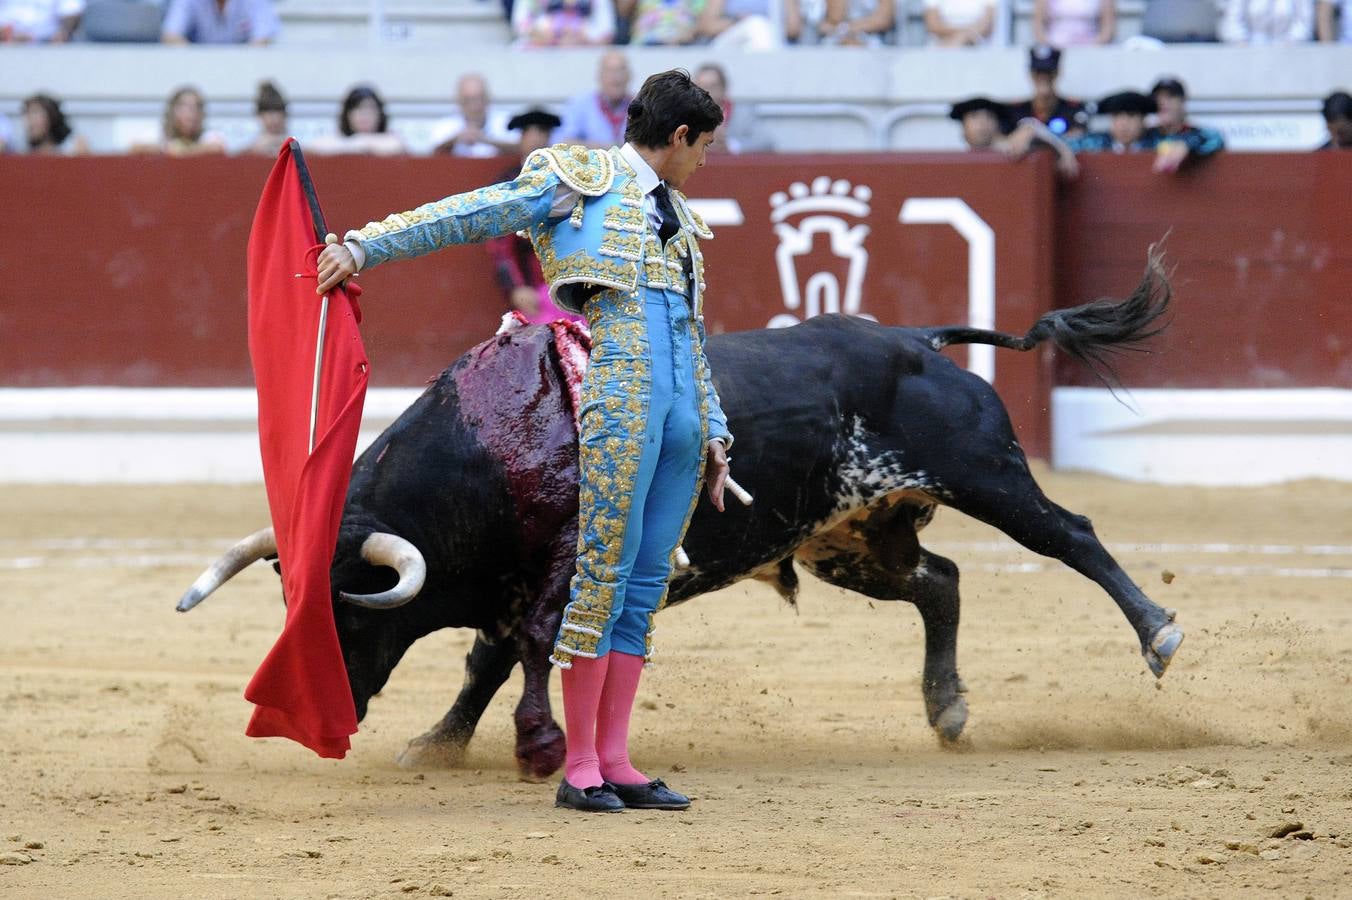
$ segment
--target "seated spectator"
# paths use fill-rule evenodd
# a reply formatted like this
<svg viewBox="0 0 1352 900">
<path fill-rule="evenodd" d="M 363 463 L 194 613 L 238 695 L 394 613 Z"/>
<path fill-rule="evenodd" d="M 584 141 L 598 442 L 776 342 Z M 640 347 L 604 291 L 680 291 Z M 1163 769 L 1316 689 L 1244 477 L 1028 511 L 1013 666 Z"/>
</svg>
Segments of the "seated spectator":
<svg viewBox="0 0 1352 900">
<path fill-rule="evenodd" d="M 1108 44 L 1113 42 L 1116 24 L 1116 0 L 1035 0 L 1032 19 L 1032 28 L 1035 42 L 1059 48 L 1082 45 Z"/>
<path fill-rule="evenodd" d="M 1323 150 L 1352 150 L 1352 95 L 1345 91 L 1340 90 L 1332 93 L 1323 100 L 1322 113 L 1329 135 L 1329 140 L 1318 149 Z"/>
<path fill-rule="evenodd" d="M 162 28 L 162 41 L 167 44 L 243 44 L 266 45 L 276 38 L 280 29 L 280 21 L 269 0 L 169 0 Z"/>
<path fill-rule="evenodd" d="M 433 153 L 478 158 L 489 157 L 515 150 L 519 143 L 513 139 L 505 113 L 491 112 L 488 85 L 483 76 L 476 73 L 469 73 L 461 77 L 457 83 L 457 97 L 458 113 L 436 123 L 432 132 Z"/>
<path fill-rule="evenodd" d="M 1031 48 L 1029 54 L 1029 75 L 1033 88 L 1033 96 L 1028 100 L 1013 105 L 1011 112 L 1016 120 L 1031 118 L 1041 122 L 1053 133 L 1068 138 L 1080 136 L 1086 131 L 1088 116 L 1081 102 L 1064 98 L 1058 94 L 1056 82 L 1059 76 L 1060 51 L 1047 45 L 1038 45 Z"/>
<path fill-rule="evenodd" d="M 1144 138 L 1146 130 L 1145 119 L 1148 114 L 1155 112 L 1155 104 L 1151 98 L 1136 91 L 1124 91 L 1103 98 L 1097 105 L 1097 113 L 1110 116 L 1108 131 L 1093 131 L 1069 141 L 1069 145 L 1074 152 L 1102 152 L 1125 153 L 1145 150 Z"/>
<path fill-rule="evenodd" d="M 961 124 L 963 139 L 970 151 L 996 151 L 1012 159 L 1022 158 L 1036 141 L 1054 150 L 1058 154 L 1057 167 L 1060 173 L 1073 179 L 1078 173 L 1078 165 L 1069 146 L 1042 123 L 1030 117 L 1016 122 L 1010 106 L 978 96 L 953 105 L 948 116 Z"/>
<path fill-rule="evenodd" d="M 250 154 L 275 156 L 289 136 L 287 102 L 277 86 L 272 81 L 263 81 L 259 86 L 255 104 L 256 117 L 259 123 L 259 134 L 242 152 Z"/>
<path fill-rule="evenodd" d="M 780 48 L 786 41 L 796 41 L 799 35 L 800 22 L 795 21 L 793 29 L 786 29 L 784 9 L 781 0 L 707 0 L 698 23 L 698 36 L 712 47 L 729 50 L 766 51 Z"/>
<path fill-rule="evenodd" d="M 0 43 L 65 43 L 71 39 L 85 9 L 85 0 L 0 0 Z"/>
<path fill-rule="evenodd" d="M 338 121 L 338 135 L 312 140 L 306 148 L 321 154 L 336 155 L 375 155 L 380 156 L 399 155 L 407 152 L 402 139 L 388 128 L 388 118 L 383 101 L 374 88 L 362 84 L 351 89 L 344 99 Z"/>
<path fill-rule="evenodd" d="M 935 46 L 976 46 L 990 43 L 996 19 L 996 0 L 924 0 L 924 23 L 929 36 L 928 43 Z"/>
<path fill-rule="evenodd" d="M 896 0 L 826 0 L 825 14 L 815 25 L 819 43 L 825 45 L 870 47 L 881 46 L 894 31 L 896 24 Z"/>
<path fill-rule="evenodd" d="M 1158 155 L 1154 167 L 1155 172 L 1175 172 L 1188 159 L 1204 158 L 1224 148 L 1224 141 L 1220 133 L 1212 129 L 1195 126 L 1187 122 L 1186 105 L 1186 88 L 1177 78 L 1165 77 L 1156 82 L 1150 93 L 1157 110 L 1157 124 L 1147 130 L 1143 139 L 1146 149 L 1155 149 Z"/>
<path fill-rule="evenodd" d="M 511 29 L 518 46 L 538 47 L 606 45 L 613 41 L 616 27 L 615 10 L 612 0 L 514 0 L 510 19 Z"/>
<path fill-rule="evenodd" d="M 716 130 L 716 137 L 711 149 L 736 153 L 769 151 L 773 149 L 772 141 L 763 131 L 756 117 L 754 108 L 737 104 L 728 96 L 726 75 L 722 67 L 712 63 L 705 63 L 698 68 L 693 76 L 693 81 L 707 92 L 723 111 L 724 119 Z"/>
<path fill-rule="evenodd" d="M 604 148 L 623 144 L 628 107 L 632 97 L 629 88 L 631 73 L 627 57 L 622 51 L 612 50 L 601 55 L 598 67 L 598 89 L 575 97 L 568 103 L 562 117 L 563 123 L 556 133 L 556 140 Z"/>
<path fill-rule="evenodd" d="M 35 94 L 24 100 L 22 106 L 25 135 L 29 153 L 48 155 L 83 155 L 89 153 L 89 146 L 83 137 L 74 135 L 57 100 L 45 94 Z"/>
<path fill-rule="evenodd" d="M 1217 41 L 1218 0 L 1145 0 L 1141 29 L 1144 36 L 1166 43 L 1196 43 Z"/>
<path fill-rule="evenodd" d="M 706 0 L 616 0 L 617 14 L 621 19 L 629 22 L 629 44 L 640 46 L 670 46 L 687 45 L 693 43 L 697 35 L 699 18 Z"/>
<path fill-rule="evenodd" d="M 226 149 L 224 138 L 218 133 L 205 131 L 205 101 L 201 92 L 195 88 L 184 86 L 175 91 L 167 102 L 162 124 L 163 136 L 161 142 L 150 144 L 134 144 L 130 151 L 134 153 L 162 153 L 174 156 L 189 156 L 224 153 Z"/>
<path fill-rule="evenodd" d="M 1307 42 L 1312 39 L 1314 31 L 1314 17 L 1313 0 L 1226 0 L 1218 30 L 1219 38 L 1225 43 L 1262 45 Z"/>
<path fill-rule="evenodd" d="M 1333 42 L 1352 43 L 1352 0 L 1318 0 L 1317 9 L 1317 39 L 1322 42 Z"/>
</svg>

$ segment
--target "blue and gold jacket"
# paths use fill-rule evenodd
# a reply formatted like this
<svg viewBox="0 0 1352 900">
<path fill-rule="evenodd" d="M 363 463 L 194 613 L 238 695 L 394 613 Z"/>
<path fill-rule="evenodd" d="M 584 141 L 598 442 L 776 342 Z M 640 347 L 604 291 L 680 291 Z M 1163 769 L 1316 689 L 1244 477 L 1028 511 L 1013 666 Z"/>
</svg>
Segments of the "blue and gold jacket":
<svg viewBox="0 0 1352 900">
<path fill-rule="evenodd" d="M 636 174 L 617 148 L 594 150 L 578 145 L 560 144 L 531 153 L 516 179 L 445 198 L 347 232 L 345 239 L 359 242 L 365 255 L 362 270 L 391 260 L 416 257 L 452 245 L 475 243 L 518 232 L 525 233 L 532 241 L 555 304 L 584 315 L 584 302 L 600 287 L 636 296 L 642 288 L 673 290 L 688 297 L 697 327 L 696 371 L 702 382 L 708 436 L 721 438 L 730 446 L 732 438 L 712 382 L 704 349 L 706 334 L 703 323 L 704 259 L 697 240 L 713 236 L 679 191 L 669 190 L 679 223 L 679 232 L 663 247 L 647 222 Z M 560 190 L 576 195 L 576 202 L 562 215 L 550 214 Z"/>
</svg>

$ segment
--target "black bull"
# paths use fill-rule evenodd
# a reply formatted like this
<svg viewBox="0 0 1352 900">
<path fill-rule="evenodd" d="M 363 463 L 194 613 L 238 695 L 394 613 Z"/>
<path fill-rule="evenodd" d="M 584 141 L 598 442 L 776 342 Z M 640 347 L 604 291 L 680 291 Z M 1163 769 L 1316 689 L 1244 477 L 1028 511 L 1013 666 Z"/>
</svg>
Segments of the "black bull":
<svg viewBox="0 0 1352 900">
<path fill-rule="evenodd" d="M 1183 637 L 1171 612 L 1154 604 L 1129 578 L 1095 536 L 1089 520 L 1053 504 L 1035 483 L 999 397 L 989 385 L 937 352 L 945 345 L 980 342 L 1025 351 L 1047 340 L 1111 377 L 1104 355 L 1157 334 L 1171 292 L 1155 257 L 1134 294 L 1124 301 L 1103 300 L 1044 316 L 1024 338 L 968 328 L 895 329 L 852 318 L 825 316 L 793 328 L 720 335 L 708 341 L 710 363 L 735 436 L 733 474 L 756 498 L 749 508 L 732 501 L 721 515 L 703 497 L 683 544 L 692 563 L 673 577 L 669 601 L 675 604 L 751 576 L 769 582 L 789 600 L 797 589 L 794 560 L 824 581 L 882 601 L 907 600 L 920 610 L 926 639 L 922 686 L 929 721 L 944 742 L 958 739 L 968 716 L 955 658 L 959 603 L 957 565 L 921 547 L 917 533 L 943 504 L 997 528 L 1030 550 L 1061 561 L 1102 587 L 1124 612 L 1156 677 L 1162 675 Z M 354 468 L 332 568 L 335 618 L 359 718 L 413 641 L 441 628 L 476 628 L 463 689 L 444 718 L 403 752 L 405 764 L 450 764 L 460 758 L 490 700 L 520 662 L 525 689 L 516 710 L 516 756 L 523 773 L 542 778 L 563 762 L 564 736 L 552 717 L 547 689 L 550 653 L 576 560 L 577 443 L 571 402 L 550 329 L 536 326 L 486 341 L 458 360 L 360 456 Z M 377 533 L 397 534 L 425 564 L 425 583 L 381 609 L 344 601 L 389 591 L 396 578 L 367 540 Z M 207 572 L 179 604 L 188 609 L 235 572 L 274 547 L 262 531 Z"/>
</svg>

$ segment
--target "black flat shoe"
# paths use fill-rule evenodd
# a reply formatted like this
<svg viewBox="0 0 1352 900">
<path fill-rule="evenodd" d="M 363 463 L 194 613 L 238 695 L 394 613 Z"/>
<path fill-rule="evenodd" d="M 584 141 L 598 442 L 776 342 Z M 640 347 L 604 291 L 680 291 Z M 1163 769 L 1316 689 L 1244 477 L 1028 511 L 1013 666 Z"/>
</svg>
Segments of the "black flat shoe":
<svg viewBox="0 0 1352 900">
<path fill-rule="evenodd" d="M 668 788 L 662 780 L 657 779 L 643 784 L 626 785 L 620 784 L 610 785 L 619 799 L 627 807 L 637 809 L 679 810 L 687 809 L 691 804 L 690 799 Z"/>
<path fill-rule="evenodd" d="M 561 781 L 556 796 L 555 806 L 590 812 L 622 812 L 625 808 L 625 804 L 617 795 L 614 785 L 607 783 L 597 786 L 580 789 L 571 785 L 565 778 Z"/>
</svg>

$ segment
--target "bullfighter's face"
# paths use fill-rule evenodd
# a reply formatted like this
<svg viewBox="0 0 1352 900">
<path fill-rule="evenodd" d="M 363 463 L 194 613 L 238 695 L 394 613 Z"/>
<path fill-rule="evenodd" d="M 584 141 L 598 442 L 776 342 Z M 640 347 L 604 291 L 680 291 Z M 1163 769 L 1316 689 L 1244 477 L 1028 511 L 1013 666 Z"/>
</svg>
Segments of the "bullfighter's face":
<svg viewBox="0 0 1352 900">
<path fill-rule="evenodd" d="M 665 181 L 678 189 L 682 188 L 685 182 L 697 169 L 705 164 L 708 148 L 715 139 L 716 133 L 712 131 L 701 133 L 692 145 L 686 141 L 689 131 L 688 126 L 682 124 L 672 133 L 665 164 L 658 173 Z"/>
</svg>

